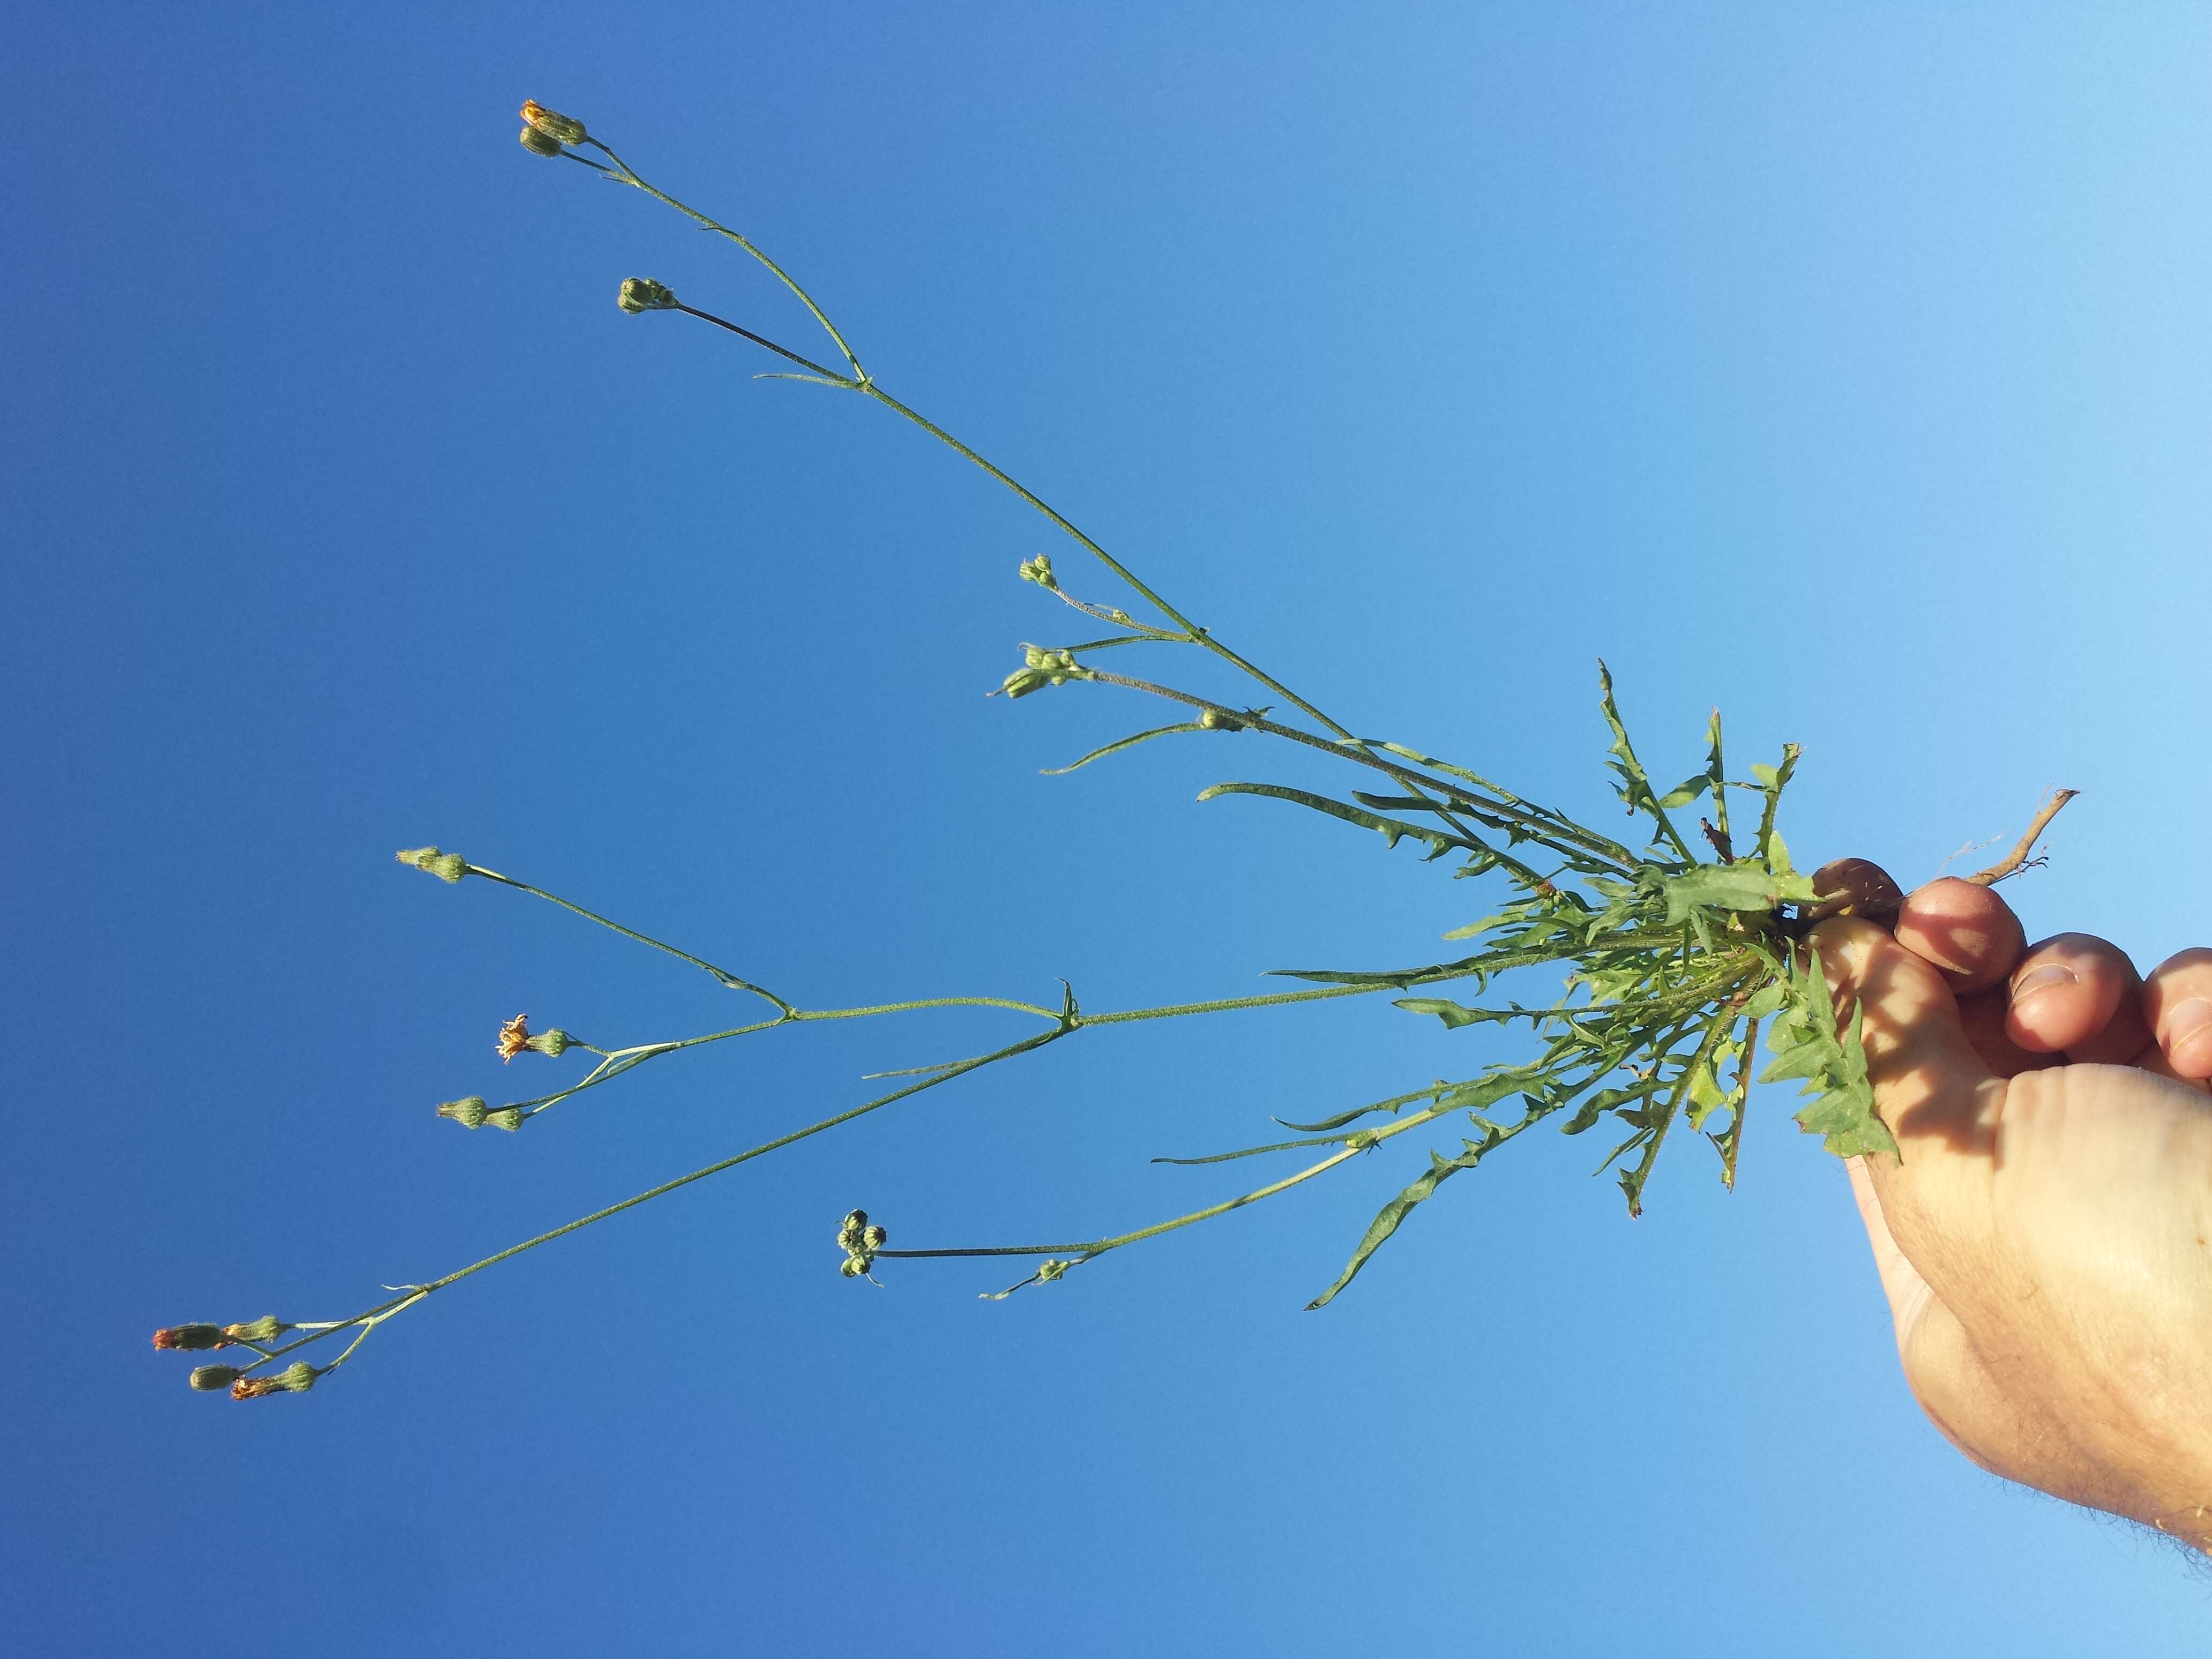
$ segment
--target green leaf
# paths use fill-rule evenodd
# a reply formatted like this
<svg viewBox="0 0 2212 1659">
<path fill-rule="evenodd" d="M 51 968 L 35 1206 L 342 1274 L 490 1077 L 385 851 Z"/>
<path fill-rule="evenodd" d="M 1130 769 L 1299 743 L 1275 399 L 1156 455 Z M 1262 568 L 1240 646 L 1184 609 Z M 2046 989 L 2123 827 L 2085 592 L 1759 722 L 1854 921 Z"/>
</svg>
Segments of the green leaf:
<svg viewBox="0 0 2212 1659">
<path fill-rule="evenodd" d="M 1202 803 L 1225 795 L 1249 794 L 1285 800 L 1382 834 L 1392 848 L 1403 838 L 1415 838 L 1431 846 L 1438 855 L 1466 843 L 1433 830 L 1391 818 L 1305 791 L 1270 784 L 1227 781 L 1202 790 L 1196 799 Z"/>
<path fill-rule="evenodd" d="M 1195 732 L 1208 729 L 1195 721 L 1175 724 L 1139 732 L 1097 749 L 1066 767 L 1042 769 L 1042 775 L 1064 775 L 1095 761 L 1160 736 L 1182 732 Z"/>
<path fill-rule="evenodd" d="M 1768 1030 L 1769 1051 L 1774 1060 L 1759 1079 L 1762 1082 L 1802 1079 L 1812 1103 L 1796 1114 L 1802 1130 L 1823 1136 L 1826 1150 L 1840 1157 L 1898 1150 L 1893 1134 L 1877 1115 L 1863 1044 L 1863 1007 L 1855 1006 L 1848 1027 L 1839 1029 L 1817 951 L 1802 968 L 1793 963 L 1787 988 L 1788 1008 Z"/>
<path fill-rule="evenodd" d="M 1328 1304 L 1360 1271 L 1373 1254 L 1392 1236 L 1410 1212 L 1433 1194 L 1443 1181 L 1463 1170 L 1475 1168 L 1487 1146 L 1467 1140 L 1467 1151 L 1458 1158 L 1447 1159 L 1431 1150 L 1431 1168 L 1416 1179 L 1382 1208 L 1366 1231 L 1344 1270 L 1332 1284 L 1307 1307 L 1312 1311 Z"/>
<path fill-rule="evenodd" d="M 1668 924 L 1679 926 L 1699 908 L 1741 912 L 1765 912 L 1784 901 L 1810 900 L 1813 895 L 1809 878 L 1769 872 L 1753 860 L 1726 865 L 1704 865 L 1664 879 Z"/>
<path fill-rule="evenodd" d="M 1479 936 L 1497 926 L 1522 918 L 1510 915 L 1499 914 L 1487 916 L 1475 922 L 1445 933 L 1440 937 L 1448 941 L 1455 941 Z"/>
<path fill-rule="evenodd" d="M 1659 804 L 1663 807 L 1673 808 L 1688 805 L 1701 797 L 1712 784 L 1709 773 L 1700 772 L 1680 784 L 1660 798 Z"/>
<path fill-rule="evenodd" d="M 1444 999 L 1410 998 L 1394 1000 L 1394 1006 L 1419 1014 L 1430 1014 L 1439 1018 L 1447 1028 L 1455 1030 L 1469 1025 L 1487 1023 L 1501 1023 L 1520 1017 L 1517 1012 L 1469 1008 Z"/>
</svg>

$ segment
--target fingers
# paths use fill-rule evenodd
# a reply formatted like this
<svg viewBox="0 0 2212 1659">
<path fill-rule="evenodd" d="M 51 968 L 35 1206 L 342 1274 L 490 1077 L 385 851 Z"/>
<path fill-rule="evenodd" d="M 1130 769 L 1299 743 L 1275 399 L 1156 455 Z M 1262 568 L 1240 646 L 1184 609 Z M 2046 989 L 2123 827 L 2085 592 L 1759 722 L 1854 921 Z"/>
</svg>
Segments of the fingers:
<svg viewBox="0 0 2212 1659">
<path fill-rule="evenodd" d="M 2152 1036 L 2142 1007 L 2142 982 L 2126 956 L 2109 942 L 2086 934 L 2065 933 L 2032 947 L 2014 966 L 2008 980 L 2010 1001 L 2004 1028 L 2012 1042 L 2032 1053 L 2064 1053 L 2071 1062 L 2125 1064 L 2148 1045 Z"/>
<path fill-rule="evenodd" d="M 2193 949 L 2178 953 L 2153 971 L 2145 983 L 2141 1001 L 2142 1015 L 2173 1075 L 2185 1079 L 2212 1079 L 2212 950 Z"/>
<path fill-rule="evenodd" d="M 1819 951 L 1840 1004 L 1855 996 L 1864 1012 L 1863 1042 L 1878 1109 L 1897 1138 L 1908 1167 L 1915 1163 L 1917 1146 L 1936 1156 L 1988 1150 L 1987 1103 L 1979 1097 L 1984 1086 L 1996 1081 L 1962 1027 L 1958 1001 L 1938 969 L 1874 923 L 1845 917 L 1821 924 L 1809 937 Z"/>
<path fill-rule="evenodd" d="M 2006 902 L 1990 888 L 1954 877 L 1931 882 L 1910 895 L 1898 917 L 1894 932 L 1898 941 L 1935 966 L 1954 992 L 1963 995 L 1983 991 L 1998 983 L 2019 960 L 2026 944 L 2023 928 Z"/>
</svg>

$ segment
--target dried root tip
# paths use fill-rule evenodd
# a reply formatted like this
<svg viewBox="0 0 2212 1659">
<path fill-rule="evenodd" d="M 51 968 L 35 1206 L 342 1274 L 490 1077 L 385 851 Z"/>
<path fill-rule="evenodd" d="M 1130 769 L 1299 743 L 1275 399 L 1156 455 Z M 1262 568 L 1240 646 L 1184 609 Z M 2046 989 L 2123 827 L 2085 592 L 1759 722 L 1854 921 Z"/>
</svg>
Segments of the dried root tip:
<svg viewBox="0 0 2212 1659">
<path fill-rule="evenodd" d="M 250 1400 L 283 1392 L 305 1393 L 311 1389 L 322 1372 L 305 1361 L 295 1362 L 277 1376 L 259 1377 L 240 1376 L 230 1384 L 229 1393 L 234 1400 Z"/>
<path fill-rule="evenodd" d="M 1035 583 L 1049 591 L 1059 592 L 1049 555 L 1040 553 L 1036 558 L 1023 562 L 1019 567 L 1019 574 L 1023 580 Z"/>
<path fill-rule="evenodd" d="M 264 1316 L 258 1320 L 234 1323 L 224 1328 L 224 1336 L 230 1341 L 271 1342 L 294 1328 L 273 1316 Z"/>
<path fill-rule="evenodd" d="M 152 1346 L 158 1350 L 201 1351 L 219 1348 L 229 1340 L 222 1328 L 211 1323 L 198 1322 L 159 1329 L 153 1334 Z"/>
<path fill-rule="evenodd" d="M 574 1042 L 569 1034 L 559 1028 L 552 1028 L 544 1032 L 530 1036 L 525 1044 L 530 1050 L 551 1057 L 558 1057 Z"/>
<path fill-rule="evenodd" d="M 2072 789 L 2056 789 L 2042 804 L 2027 830 L 2007 857 L 1995 865 L 1964 878 L 1972 883 L 1988 887 L 2043 860 L 2031 857 L 2035 843 L 2057 814 L 2081 792 Z"/>
<path fill-rule="evenodd" d="M 631 277 L 623 280 L 618 294 L 618 307 L 626 313 L 636 314 L 647 311 L 678 308 L 678 301 L 672 290 L 652 278 Z"/>
<path fill-rule="evenodd" d="M 436 876 L 449 884 L 459 884 L 469 872 L 469 866 L 459 854 L 443 853 L 434 846 L 412 849 L 402 849 L 396 854 L 396 860 Z"/>
<path fill-rule="evenodd" d="M 482 1126 L 488 1115 L 487 1104 L 483 1097 L 471 1096 L 459 1100 L 439 1103 L 436 1109 L 437 1115 L 458 1122 L 466 1128 L 474 1129 Z"/>
<path fill-rule="evenodd" d="M 218 1392 L 228 1389 L 241 1376 L 240 1369 L 229 1365 L 216 1364 L 198 1367 L 191 1371 L 188 1378 L 189 1387 L 197 1391 Z"/>
<path fill-rule="evenodd" d="M 548 109 L 533 100 L 526 100 L 519 113 L 531 130 L 554 142 L 556 146 L 579 145 L 587 140 L 588 133 L 583 122 Z"/>
<path fill-rule="evenodd" d="M 520 1107 L 507 1106 L 486 1113 L 483 1121 L 489 1126 L 508 1132 L 518 1131 L 527 1115 Z"/>
<path fill-rule="evenodd" d="M 1811 926 L 1842 915 L 1862 918 L 1887 927 L 1893 924 L 1905 897 L 1897 883 L 1880 866 L 1865 859 L 1846 858 L 1823 866 L 1812 877 L 1817 902 L 1800 915 L 1800 922 Z"/>
</svg>

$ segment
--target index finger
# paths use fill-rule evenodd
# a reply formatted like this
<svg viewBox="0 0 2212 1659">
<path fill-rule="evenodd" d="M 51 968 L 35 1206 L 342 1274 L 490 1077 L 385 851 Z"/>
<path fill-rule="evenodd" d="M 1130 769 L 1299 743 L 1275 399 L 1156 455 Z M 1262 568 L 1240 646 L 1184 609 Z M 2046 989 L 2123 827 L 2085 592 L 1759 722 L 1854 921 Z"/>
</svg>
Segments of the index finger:
<svg viewBox="0 0 2212 1659">
<path fill-rule="evenodd" d="M 1990 887 L 1957 878 L 1941 878 L 1918 889 L 1905 900 L 1893 929 L 1896 940 L 1935 967 L 1955 994 L 1967 994 L 1990 988 L 2008 975 L 2021 957 L 2026 944 L 2022 926 L 2006 902 Z"/>
</svg>

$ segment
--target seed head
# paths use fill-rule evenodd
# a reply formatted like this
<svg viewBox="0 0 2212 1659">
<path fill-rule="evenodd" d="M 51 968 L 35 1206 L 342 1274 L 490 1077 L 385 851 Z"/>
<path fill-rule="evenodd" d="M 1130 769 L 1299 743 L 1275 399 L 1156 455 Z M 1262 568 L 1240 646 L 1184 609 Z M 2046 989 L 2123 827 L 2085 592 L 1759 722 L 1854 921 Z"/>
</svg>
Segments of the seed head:
<svg viewBox="0 0 2212 1659">
<path fill-rule="evenodd" d="M 581 144 L 589 137 L 585 125 L 574 118 L 545 108 L 533 100 L 526 100 L 519 112 L 530 129 L 562 146 Z"/>
<path fill-rule="evenodd" d="M 211 1323 L 199 1322 L 159 1329 L 153 1334 L 152 1344 L 156 1350 L 197 1351 L 216 1349 L 226 1345 L 228 1340 L 222 1328 Z"/>
<path fill-rule="evenodd" d="M 437 1115 L 459 1122 L 467 1128 L 475 1129 L 484 1122 L 488 1115 L 485 1100 L 480 1096 L 471 1096 L 459 1100 L 440 1103 L 436 1108 Z"/>
<path fill-rule="evenodd" d="M 631 277 L 623 280 L 618 295 L 618 307 L 626 313 L 635 314 L 652 310 L 677 308 L 678 302 L 672 289 L 652 278 Z"/>
<path fill-rule="evenodd" d="M 458 854 L 442 852 L 434 846 L 412 849 L 402 849 L 396 855 L 397 860 L 436 876 L 449 884 L 458 884 L 469 872 L 466 862 Z"/>
<path fill-rule="evenodd" d="M 191 1372 L 188 1380 L 191 1389 L 199 1391 L 216 1392 L 229 1389 L 242 1375 L 239 1368 L 223 1364 L 199 1366 Z"/>
</svg>

